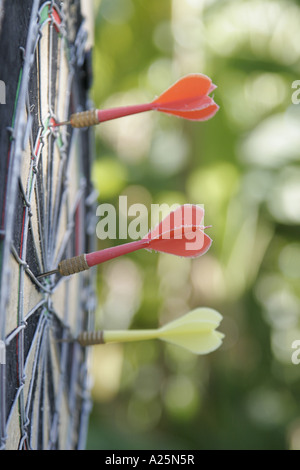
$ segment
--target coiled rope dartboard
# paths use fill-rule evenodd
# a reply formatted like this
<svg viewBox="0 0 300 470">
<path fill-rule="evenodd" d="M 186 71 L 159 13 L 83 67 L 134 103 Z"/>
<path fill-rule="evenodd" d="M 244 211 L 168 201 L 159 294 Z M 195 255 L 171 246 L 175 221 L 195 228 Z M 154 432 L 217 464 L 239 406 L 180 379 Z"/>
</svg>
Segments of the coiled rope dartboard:
<svg viewBox="0 0 300 470">
<path fill-rule="evenodd" d="M 63 278 L 58 275 L 38 280 L 38 274 L 53 268 L 62 259 L 93 250 L 94 228 L 93 218 L 95 197 L 90 179 L 91 155 L 91 131 L 74 129 L 69 126 L 52 127 L 53 122 L 66 120 L 70 114 L 88 108 L 87 93 L 89 82 L 89 55 L 86 50 L 87 35 L 78 0 L 55 1 L 27 0 L 13 2 L 6 0 L 2 6 L 0 21 L 1 80 L 6 84 L 6 103 L 0 106 L 1 131 L 0 136 L 0 342 L 0 447 L 8 449 L 71 449 L 84 447 L 89 407 L 89 394 L 86 351 L 78 345 L 58 341 L 71 333 L 76 336 L 81 330 L 93 328 L 94 301 L 92 272 L 81 273 L 75 276 Z"/>
</svg>

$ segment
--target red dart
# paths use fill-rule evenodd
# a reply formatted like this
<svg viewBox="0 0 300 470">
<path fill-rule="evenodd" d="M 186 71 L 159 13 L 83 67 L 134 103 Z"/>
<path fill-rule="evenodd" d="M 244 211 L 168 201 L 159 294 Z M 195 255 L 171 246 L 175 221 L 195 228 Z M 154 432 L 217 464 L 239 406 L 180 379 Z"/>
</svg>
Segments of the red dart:
<svg viewBox="0 0 300 470">
<path fill-rule="evenodd" d="M 160 252 L 167 253 L 183 257 L 197 257 L 202 255 L 207 252 L 211 245 L 212 241 L 210 237 L 203 232 L 207 227 L 201 225 L 204 215 L 204 209 L 196 205 L 191 205 L 187 204 L 180 207 L 167 216 L 141 240 L 135 241 L 87 254 L 84 254 L 70 259 L 64 260 L 59 263 L 58 269 L 38 276 L 43 277 L 53 273 L 58 272 L 62 275 L 68 275 L 88 269 L 93 266 L 100 264 L 104 262 L 141 249 L 153 250 Z"/>
<path fill-rule="evenodd" d="M 183 205 L 171 213 L 142 239 L 140 240 L 88 254 L 86 256 L 86 260 L 89 267 L 99 264 L 103 262 L 143 248 L 176 255 L 184 257 L 196 257 L 205 253 L 210 247 L 212 240 L 203 231 L 206 227 L 201 225 L 204 214 L 204 210 L 200 207 L 195 205 Z"/>
<path fill-rule="evenodd" d="M 70 124 L 74 127 L 85 127 L 121 117 L 152 110 L 156 110 L 164 113 L 173 115 L 190 120 L 199 121 L 207 120 L 213 117 L 220 108 L 209 95 L 216 87 L 212 82 L 210 78 L 202 74 L 189 74 L 179 80 L 164 92 L 157 98 L 150 103 L 119 107 L 108 109 L 99 109 L 72 114 L 69 121 L 55 124 L 58 126 L 64 124 Z"/>
</svg>

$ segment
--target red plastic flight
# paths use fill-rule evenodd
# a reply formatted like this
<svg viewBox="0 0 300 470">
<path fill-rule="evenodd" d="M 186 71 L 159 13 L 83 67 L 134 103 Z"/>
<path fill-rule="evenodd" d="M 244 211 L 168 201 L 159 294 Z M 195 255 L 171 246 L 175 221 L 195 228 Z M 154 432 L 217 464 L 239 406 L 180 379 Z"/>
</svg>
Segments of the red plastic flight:
<svg viewBox="0 0 300 470">
<path fill-rule="evenodd" d="M 153 250 L 159 252 L 167 253 L 183 257 L 197 257 L 207 252 L 211 245 L 212 241 L 210 237 L 204 233 L 205 226 L 201 225 L 204 215 L 204 209 L 198 206 L 186 204 L 180 207 L 171 213 L 166 217 L 152 230 L 141 240 L 131 242 L 118 246 L 91 253 L 85 255 L 88 266 L 91 267 L 120 256 L 142 249 Z"/>
<path fill-rule="evenodd" d="M 148 111 L 154 110 L 173 115 L 186 119 L 196 121 L 204 121 L 213 117 L 220 108 L 209 95 L 217 87 L 212 82 L 210 78 L 202 74 L 189 74 L 179 80 L 159 96 L 150 103 L 118 107 L 110 109 L 98 109 L 72 114 L 69 121 L 55 124 L 58 126 L 64 124 L 70 124 L 74 127 L 84 127 L 130 115 Z"/>
</svg>

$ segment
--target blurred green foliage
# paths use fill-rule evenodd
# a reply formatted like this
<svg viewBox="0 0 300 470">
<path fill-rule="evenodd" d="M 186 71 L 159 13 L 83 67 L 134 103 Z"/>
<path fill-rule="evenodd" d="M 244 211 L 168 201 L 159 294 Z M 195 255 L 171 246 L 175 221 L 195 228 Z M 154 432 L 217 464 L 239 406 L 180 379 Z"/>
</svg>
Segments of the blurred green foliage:
<svg viewBox="0 0 300 470">
<path fill-rule="evenodd" d="M 206 0 L 104 0 L 95 2 L 95 31 L 93 100 L 98 108 L 149 101 L 184 74 L 195 72 L 207 74 L 218 87 L 213 94 L 221 109 L 212 120 L 202 123 L 190 122 L 154 113 L 124 118 L 96 127 L 96 156 L 94 180 L 99 192 L 99 203 L 110 202 L 118 209 L 119 195 L 128 195 L 128 203 L 143 203 L 149 208 L 152 203 L 187 203 L 205 204 L 205 224 L 212 224 L 209 234 L 214 240 L 210 251 L 204 256 L 192 261 L 143 251 L 103 265 L 98 273 L 99 299 L 98 326 L 112 328 L 153 328 L 198 306 L 206 306 L 216 308 L 224 317 L 220 329 L 226 336 L 223 347 L 208 356 L 196 357 L 177 348 L 155 342 L 130 344 L 110 349 L 105 346 L 94 349 L 95 384 L 93 390 L 94 403 L 87 447 L 101 449 L 300 449 L 300 366 L 292 363 L 292 342 L 300 337 L 300 159 L 300 105 L 292 104 L 292 82 L 300 78 L 300 2 L 281 0 Z M 100 249 L 119 241 L 99 240 Z"/>
</svg>

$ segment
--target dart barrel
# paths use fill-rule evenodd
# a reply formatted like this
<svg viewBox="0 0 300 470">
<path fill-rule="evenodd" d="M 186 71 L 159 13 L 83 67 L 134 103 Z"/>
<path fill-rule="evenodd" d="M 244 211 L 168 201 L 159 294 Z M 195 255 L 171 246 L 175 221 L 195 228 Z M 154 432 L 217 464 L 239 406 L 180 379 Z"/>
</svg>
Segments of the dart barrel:
<svg viewBox="0 0 300 470">
<path fill-rule="evenodd" d="M 89 269 L 89 266 L 86 260 L 86 256 L 87 255 L 84 254 L 64 260 L 59 263 L 58 268 L 59 273 L 63 276 L 68 276 Z"/>
<path fill-rule="evenodd" d="M 73 128 L 80 128 L 87 127 L 95 125 L 99 123 L 97 114 L 97 110 L 93 109 L 95 110 L 91 110 L 72 114 L 70 118 L 70 122 Z"/>
<path fill-rule="evenodd" d="M 102 330 L 97 330 L 99 331 L 85 331 L 80 334 L 76 339 L 78 343 L 82 346 L 88 346 L 98 344 L 103 344 L 104 342 L 104 335 Z"/>
</svg>

